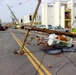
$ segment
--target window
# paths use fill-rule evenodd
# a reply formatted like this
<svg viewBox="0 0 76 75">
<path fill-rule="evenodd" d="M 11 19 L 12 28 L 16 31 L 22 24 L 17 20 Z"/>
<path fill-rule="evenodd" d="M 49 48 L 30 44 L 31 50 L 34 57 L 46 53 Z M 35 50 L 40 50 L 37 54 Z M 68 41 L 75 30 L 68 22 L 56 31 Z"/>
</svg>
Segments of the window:
<svg viewBox="0 0 76 75">
<path fill-rule="evenodd" d="M 53 5 L 48 5 L 48 7 L 53 7 Z"/>
<path fill-rule="evenodd" d="M 30 14 L 29 16 L 29 20 L 31 21 L 32 20 L 32 16 Z"/>
<path fill-rule="evenodd" d="M 39 21 L 41 21 L 41 16 L 39 14 Z"/>
<path fill-rule="evenodd" d="M 23 19 L 21 19 L 21 23 L 23 23 Z"/>
</svg>

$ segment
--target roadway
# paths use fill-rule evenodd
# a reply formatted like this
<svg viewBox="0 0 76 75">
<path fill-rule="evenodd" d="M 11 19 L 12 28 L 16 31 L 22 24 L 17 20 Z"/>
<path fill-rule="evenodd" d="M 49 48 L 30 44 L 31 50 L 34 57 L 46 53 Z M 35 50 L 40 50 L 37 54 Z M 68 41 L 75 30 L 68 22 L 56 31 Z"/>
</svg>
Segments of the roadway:
<svg viewBox="0 0 76 75">
<path fill-rule="evenodd" d="M 61 54 L 57 55 L 50 55 L 45 53 L 44 50 L 48 48 L 43 45 L 35 45 L 37 44 L 37 40 L 35 37 L 33 41 L 31 41 L 30 40 L 30 37 L 33 36 L 39 35 L 41 36 L 45 36 L 47 39 L 47 35 L 43 34 L 41 34 L 35 33 L 35 35 L 32 33 L 30 33 L 28 40 L 29 42 L 30 41 L 30 45 L 29 44 L 25 44 L 24 50 L 28 50 L 26 51 L 28 52 L 23 55 L 15 54 L 13 52 L 14 50 L 18 50 L 19 51 L 25 36 L 26 32 L 25 30 L 11 29 L 4 31 L 0 31 L 0 75 L 75 75 L 76 73 L 76 53 L 74 52 L 65 52 Z M 75 47 L 74 48 L 75 50 Z"/>
</svg>

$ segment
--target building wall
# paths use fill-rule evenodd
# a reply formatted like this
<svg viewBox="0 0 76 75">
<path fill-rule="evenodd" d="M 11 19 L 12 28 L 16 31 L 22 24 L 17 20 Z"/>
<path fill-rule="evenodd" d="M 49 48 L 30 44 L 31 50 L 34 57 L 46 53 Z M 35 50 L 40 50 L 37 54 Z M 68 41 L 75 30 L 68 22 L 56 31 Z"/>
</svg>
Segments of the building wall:
<svg viewBox="0 0 76 75">
<path fill-rule="evenodd" d="M 53 12 L 54 14 L 54 9 L 53 5 L 48 5 L 47 12 L 48 10 L 47 15 L 47 25 L 54 25 L 54 16 Z"/>
<path fill-rule="evenodd" d="M 74 1 L 72 0 L 70 0 L 71 12 L 71 24 L 73 28 L 74 16 L 74 7 L 73 9 Z"/>
<path fill-rule="evenodd" d="M 29 17 L 29 15 L 25 15 L 27 16 L 24 16 L 23 21 L 23 23 L 27 23 L 30 22 Z"/>
<path fill-rule="evenodd" d="M 30 24 L 31 20 L 32 22 L 33 14 L 29 14 L 25 16 L 24 15 L 23 22 L 25 24 Z M 37 23 L 42 24 L 40 23 L 42 19 L 42 18 L 40 13 L 39 12 L 36 16 L 35 21 L 34 19 L 34 24 L 39 24 Z"/>
<path fill-rule="evenodd" d="M 53 7 L 48 7 L 48 4 L 46 3 L 45 2 L 42 6 L 42 24 L 47 25 L 45 26 L 50 25 L 59 26 L 60 25 L 65 28 L 67 24 L 67 20 L 68 21 L 68 25 L 71 25 L 71 27 L 76 27 L 76 22 L 74 22 L 76 19 L 75 20 L 76 14 L 75 10 L 76 12 L 76 3 L 74 3 L 74 0 L 70 0 L 66 2 L 58 1 L 53 4 Z M 66 13 L 66 9 L 67 11 L 69 8 L 71 12 L 68 12 L 70 13 L 68 14 L 72 17 L 67 19 L 65 17 Z M 66 19 L 66 23 L 65 21 Z M 71 14 L 72 15 L 70 15 L 70 14 Z"/>
<path fill-rule="evenodd" d="M 61 20 L 60 24 L 64 29 L 65 27 L 65 6 L 62 6 L 61 9 Z"/>
<path fill-rule="evenodd" d="M 55 3 L 54 6 L 54 26 L 59 26 L 60 24 L 60 1 L 59 1 Z"/>
<path fill-rule="evenodd" d="M 76 11 L 75 13 L 76 9 L 76 5 L 74 5 L 74 19 L 73 23 L 74 21 L 73 25 L 73 29 L 75 27 L 76 29 L 76 17 L 75 19 L 76 15 Z"/>
<path fill-rule="evenodd" d="M 74 17 L 74 13 L 73 4 L 73 0 L 71 0 L 67 2 L 67 8 L 70 9 L 71 9 L 71 24 L 73 28 Z"/>
<path fill-rule="evenodd" d="M 46 25 L 47 28 L 47 5 L 49 4 L 45 3 L 42 5 L 42 25 Z"/>
<path fill-rule="evenodd" d="M 53 23 L 54 19 L 54 13 L 53 15 L 54 11 L 53 5 L 48 5 L 48 3 L 44 3 L 42 6 L 42 23 L 44 26 L 45 24 L 48 29 L 48 25 L 54 25 L 54 21 Z"/>
<path fill-rule="evenodd" d="M 19 23 L 23 23 L 23 18 L 19 18 L 21 19 L 18 19 Z"/>
<path fill-rule="evenodd" d="M 71 9 L 71 0 L 67 2 L 67 8 L 70 9 Z"/>
<path fill-rule="evenodd" d="M 56 2 L 55 4 L 51 5 L 47 4 L 49 3 L 44 3 L 42 6 L 42 24 L 46 25 L 47 28 L 49 26 L 47 25 L 59 26 L 60 22 L 60 1 Z"/>
</svg>

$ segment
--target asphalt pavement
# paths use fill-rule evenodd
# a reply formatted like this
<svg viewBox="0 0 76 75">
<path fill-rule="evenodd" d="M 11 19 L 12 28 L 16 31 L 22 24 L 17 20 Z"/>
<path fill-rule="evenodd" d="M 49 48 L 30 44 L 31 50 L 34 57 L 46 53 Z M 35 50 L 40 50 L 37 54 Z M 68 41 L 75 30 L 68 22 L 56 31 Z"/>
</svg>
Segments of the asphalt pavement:
<svg viewBox="0 0 76 75">
<path fill-rule="evenodd" d="M 44 52 L 46 51 L 43 51 L 49 48 L 49 47 L 44 46 L 46 45 L 40 44 L 42 45 L 37 45 L 37 40 L 35 37 L 31 42 L 30 39 L 31 41 L 30 37 L 32 36 L 36 36 L 37 35 L 42 36 L 46 38 L 48 37 L 48 34 L 38 33 L 40 34 L 33 32 L 31 32 L 28 38 L 28 42 L 30 42 L 30 44 L 25 44 L 25 45 L 30 52 L 34 55 L 34 58 L 35 56 L 37 60 L 41 63 L 40 65 L 36 63 L 38 67 L 39 65 L 40 67 L 38 68 L 42 70 L 40 71 L 44 73 L 44 75 L 75 75 L 76 73 L 76 52 L 64 52 L 60 54 L 55 55 L 51 55 Z M 15 50 L 20 50 L 20 46 L 19 45 L 15 39 L 8 30 L 4 31 L 0 31 L 0 75 L 39 75 L 39 71 L 37 74 L 37 70 L 36 68 L 28 58 L 27 54 L 25 55 L 23 55 L 13 54 L 14 49 Z M 19 42 L 23 42 L 24 40 L 25 34 L 26 36 L 26 32 L 25 30 L 9 29 L 13 34 L 13 35 L 19 39 Z M 71 47 L 71 50 L 75 50 L 76 48 L 76 47 L 75 45 L 72 49 Z M 44 72 L 44 68 L 46 68 L 46 71 L 48 72 Z M 43 68 L 41 66 L 41 64 L 45 67 Z M 33 59 L 35 63 L 37 61 Z"/>
</svg>

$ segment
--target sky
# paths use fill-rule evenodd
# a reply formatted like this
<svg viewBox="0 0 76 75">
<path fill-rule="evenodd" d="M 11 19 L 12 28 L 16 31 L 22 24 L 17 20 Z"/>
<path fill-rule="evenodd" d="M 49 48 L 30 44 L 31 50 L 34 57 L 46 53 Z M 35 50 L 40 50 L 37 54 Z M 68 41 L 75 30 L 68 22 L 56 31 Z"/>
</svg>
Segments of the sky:
<svg viewBox="0 0 76 75">
<path fill-rule="evenodd" d="M 2 21 L 3 22 L 11 22 L 12 21 L 11 17 L 12 19 L 12 16 L 9 9 L 8 10 L 7 4 L 12 8 L 10 9 L 14 12 L 15 16 L 19 19 L 20 18 L 22 18 L 26 15 L 30 13 L 33 13 L 34 12 L 38 2 L 38 0 L 0 0 L 0 18 Z M 41 3 L 40 8 L 39 6 L 39 11 L 37 12 L 41 13 L 41 5 L 46 2 L 48 3 L 52 3 L 58 0 L 42 0 Z"/>
</svg>

